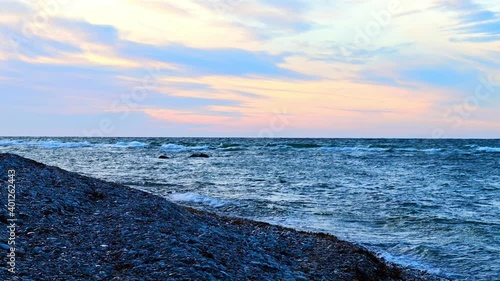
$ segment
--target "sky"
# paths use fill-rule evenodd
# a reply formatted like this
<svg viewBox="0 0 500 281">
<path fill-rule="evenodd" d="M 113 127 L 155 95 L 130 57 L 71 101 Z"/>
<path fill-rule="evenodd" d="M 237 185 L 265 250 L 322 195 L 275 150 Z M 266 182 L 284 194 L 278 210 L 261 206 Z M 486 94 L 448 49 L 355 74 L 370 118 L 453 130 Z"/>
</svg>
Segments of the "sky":
<svg viewBox="0 0 500 281">
<path fill-rule="evenodd" d="M 163 0 L 72 0 L 16 1 L 7 0 L 0 3 L 0 97 L 2 102 L 0 132 L 4 136 L 76 136 L 99 137 L 122 136 L 338 137 L 500 138 L 500 1 L 472 0 L 422 0 L 418 1 L 388 0 L 268 0 Z"/>
</svg>

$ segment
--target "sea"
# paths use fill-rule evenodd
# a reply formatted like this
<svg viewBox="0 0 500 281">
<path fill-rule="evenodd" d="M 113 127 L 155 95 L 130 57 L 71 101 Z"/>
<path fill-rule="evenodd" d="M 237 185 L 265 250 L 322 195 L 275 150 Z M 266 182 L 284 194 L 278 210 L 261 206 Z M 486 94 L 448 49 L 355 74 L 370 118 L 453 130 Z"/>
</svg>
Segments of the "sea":
<svg viewBox="0 0 500 281">
<path fill-rule="evenodd" d="M 360 244 L 374 251 L 387 260 L 458 280 L 500 280 L 500 139 L 360 139 L 184 138 L 90 138 L 0 137 L 0 152 L 10 152 L 71 171 L 140 189 L 169 199 L 178 203 L 228 216 L 242 217 L 303 230 L 330 233 L 342 239 Z M 192 153 L 207 153 L 211 158 L 189 158 Z M 159 159 L 159 155 L 166 155 L 171 159 Z"/>
</svg>

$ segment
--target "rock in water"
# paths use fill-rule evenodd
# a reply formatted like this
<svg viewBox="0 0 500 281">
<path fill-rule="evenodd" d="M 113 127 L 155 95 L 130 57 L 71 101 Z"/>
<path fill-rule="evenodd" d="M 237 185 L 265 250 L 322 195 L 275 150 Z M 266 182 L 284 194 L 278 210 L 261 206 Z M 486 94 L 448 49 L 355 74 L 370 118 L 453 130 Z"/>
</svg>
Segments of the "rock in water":
<svg viewBox="0 0 500 281">
<path fill-rule="evenodd" d="M 210 156 L 204 153 L 195 153 L 191 155 L 190 158 L 209 158 Z"/>
<path fill-rule="evenodd" d="M 158 159 L 170 159 L 168 156 L 162 155 L 158 157 L 160 158 Z"/>
</svg>

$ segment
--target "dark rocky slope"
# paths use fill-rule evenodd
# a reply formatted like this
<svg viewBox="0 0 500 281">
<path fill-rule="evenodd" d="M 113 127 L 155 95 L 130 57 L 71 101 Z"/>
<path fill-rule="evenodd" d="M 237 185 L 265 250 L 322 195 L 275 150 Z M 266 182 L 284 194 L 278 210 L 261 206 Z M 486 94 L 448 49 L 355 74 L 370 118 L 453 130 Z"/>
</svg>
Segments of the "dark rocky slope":
<svg viewBox="0 0 500 281">
<path fill-rule="evenodd" d="M 277 226 L 235 218 L 226 218 L 176 205 L 165 199 L 138 190 L 72 173 L 11 154 L 0 154 L 1 202 L 4 207 L 1 213 L 1 225 L 5 230 L 8 222 L 7 199 L 8 169 L 16 169 L 16 217 L 20 219 L 16 234 L 16 274 L 7 271 L 6 250 L 0 267 L 0 280 L 340 280 L 444 280 L 419 271 L 404 269 L 383 261 L 362 247 L 340 240 L 331 235 L 301 232 Z M 9 231 L 0 231 L 0 243 L 6 244 Z"/>
</svg>

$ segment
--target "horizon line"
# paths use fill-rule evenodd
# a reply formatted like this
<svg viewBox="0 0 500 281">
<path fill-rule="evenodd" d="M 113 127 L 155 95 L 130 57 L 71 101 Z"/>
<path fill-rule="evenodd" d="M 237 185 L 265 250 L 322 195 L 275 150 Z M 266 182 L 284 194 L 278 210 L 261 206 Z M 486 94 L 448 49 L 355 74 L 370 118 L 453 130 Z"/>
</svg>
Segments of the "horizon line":
<svg viewBox="0 0 500 281">
<path fill-rule="evenodd" d="M 290 136 L 268 137 L 261 137 L 239 136 L 101 136 L 90 137 L 86 136 L 73 136 L 69 135 L 65 136 L 49 136 L 35 135 L 13 136 L 1 136 L 0 134 L 0 138 L 74 138 L 95 139 L 118 138 L 191 138 L 220 139 L 224 138 L 237 139 L 378 139 L 409 140 L 413 139 L 428 140 L 500 140 L 500 137 L 455 137 L 443 138 L 421 137 L 313 137 L 296 137 Z"/>
</svg>

